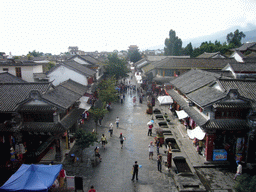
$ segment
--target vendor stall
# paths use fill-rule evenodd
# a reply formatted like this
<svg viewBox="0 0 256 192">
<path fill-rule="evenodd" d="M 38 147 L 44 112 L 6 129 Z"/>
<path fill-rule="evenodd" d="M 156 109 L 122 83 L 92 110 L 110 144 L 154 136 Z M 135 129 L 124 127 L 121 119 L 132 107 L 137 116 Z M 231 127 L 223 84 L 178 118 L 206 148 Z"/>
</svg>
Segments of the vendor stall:
<svg viewBox="0 0 256 192">
<path fill-rule="evenodd" d="M 62 168 L 62 165 L 38 165 L 32 164 L 30 165 L 26 164 L 22 164 L 20 168 L 6 181 L 4 185 L 0 187 L 0 192 L 17 191 L 21 192 L 30 191 L 47 192 L 49 188 L 53 185 Z"/>
</svg>

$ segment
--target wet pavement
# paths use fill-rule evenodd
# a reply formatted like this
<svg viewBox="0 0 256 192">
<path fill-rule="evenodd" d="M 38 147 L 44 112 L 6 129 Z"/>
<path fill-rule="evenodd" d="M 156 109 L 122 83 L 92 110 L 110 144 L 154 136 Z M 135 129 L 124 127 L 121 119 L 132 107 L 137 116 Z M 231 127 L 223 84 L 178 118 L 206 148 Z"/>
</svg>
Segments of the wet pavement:
<svg viewBox="0 0 256 192">
<path fill-rule="evenodd" d="M 153 116 L 146 114 L 146 98 L 141 105 L 137 99 L 136 105 L 133 106 L 132 97 L 137 95 L 137 93 L 130 94 L 130 92 L 125 95 L 125 100 L 123 104 L 119 103 L 114 103 L 110 112 L 106 114 L 102 122 L 102 126 L 97 126 L 98 138 L 104 133 L 107 137 L 108 143 L 105 150 L 98 143 L 84 150 L 83 162 L 79 161 L 73 164 L 68 157 L 63 163 L 68 176 L 79 176 L 83 178 L 84 191 L 88 191 L 92 184 L 98 192 L 118 191 L 122 192 L 131 191 L 137 192 L 144 191 L 148 192 L 161 191 L 217 191 L 232 191 L 235 181 L 231 178 L 234 174 L 227 171 L 206 167 L 204 163 L 204 157 L 197 154 L 196 150 L 191 140 L 187 137 L 184 126 L 176 119 L 166 107 L 158 106 L 158 101 L 155 108 L 159 108 L 163 113 L 167 112 L 173 125 L 168 125 L 173 134 L 172 137 L 176 139 L 177 144 L 180 148 L 180 152 L 174 152 L 172 157 L 179 156 L 184 156 L 192 172 L 192 176 L 183 176 L 175 173 L 175 165 L 169 172 L 163 164 L 162 173 L 157 170 L 156 149 L 155 150 L 153 160 L 149 160 L 148 155 L 148 144 L 152 141 L 156 135 L 154 130 L 152 137 L 147 136 L 148 127 L 147 123 Z M 103 161 L 96 166 L 92 166 L 91 161 L 94 157 L 94 147 L 100 146 L 100 153 Z M 134 161 L 138 161 L 138 164 L 143 166 L 139 170 L 138 181 L 131 181 L 132 175 L 132 168 Z M 82 126 L 85 130 L 90 131 L 95 128 L 95 124 L 92 119 Z M 119 138 L 120 132 L 127 138 L 124 142 L 124 147 L 121 149 Z M 114 128 L 113 137 L 110 137 L 108 130 L 110 122 L 114 124 Z M 119 116 L 120 122 L 119 128 L 115 128 L 115 118 Z M 192 183 L 196 183 L 201 187 L 195 188 L 187 187 Z M 160 151 L 164 159 L 166 158 L 164 146 Z M 71 153 L 77 153 L 73 148 Z M 157 121 L 155 120 L 155 128 Z"/>
</svg>

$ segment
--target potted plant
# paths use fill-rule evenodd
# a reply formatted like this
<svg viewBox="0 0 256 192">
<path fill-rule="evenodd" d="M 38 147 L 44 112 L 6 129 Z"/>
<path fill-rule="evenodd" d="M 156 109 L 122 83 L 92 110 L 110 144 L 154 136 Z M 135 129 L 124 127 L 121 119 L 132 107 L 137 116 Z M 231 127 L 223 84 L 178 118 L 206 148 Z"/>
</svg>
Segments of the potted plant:
<svg viewBox="0 0 256 192">
<path fill-rule="evenodd" d="M 164 144 L 164 138 L 163 129 L 159 128 L 156 128 L 156 131 L 157 137 L 161 145 Z"/>
</svg>

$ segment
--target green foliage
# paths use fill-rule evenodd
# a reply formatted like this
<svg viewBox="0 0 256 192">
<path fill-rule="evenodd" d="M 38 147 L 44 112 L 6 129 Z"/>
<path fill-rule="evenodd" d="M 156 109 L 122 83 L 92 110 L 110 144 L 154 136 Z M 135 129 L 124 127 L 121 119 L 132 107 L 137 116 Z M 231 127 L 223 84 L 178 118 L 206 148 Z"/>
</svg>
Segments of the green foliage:
<svg viewBox="0 0 256 192">
<path fill-rule="evenodd" d="M 238 175 L 237 180 L 238 182 L 236 183 L 234 188 L 236 191 L 237 192 L 255 192 L 256 188 L 256 176 L 251 176 L 247 174 L 243 174 L 239 176 Z"/>
<path fill-rule="evenodd" d="M 89 113 L 93 115 L 92 116 L 95 122 L 96 126 L 96 133 L 97 131 L 97 124 L 99 119 L 104 117 L 107 112 L 108 114 L 108 109 L 107 111 L 106 106 L 105 102 L 104 102 L 101 108 L 97 108 L 93 107 L 89 110 Z"/>
<path fill-rule="evenodd" d="M 226 38 L 227 38 L 227 42 L 230 44 L 231 43 L 233 43 L 235 47 L 237 47 L 241 46 L 241 40 L 243 37 L 244 39 L 246 35 L 242 32 L 239 32 L 238 28 L 233 34 L 232 32 L 228 34 Z"/>
<path fill-rule="evenodd" d="M 105 67 L 106 71 L 106 74 L 110 77 L 114 76 L 117 80 L 122 79 L 120 78 L 128 77 L 128 73 L 131 71 L 127 68 L 126 63 L 127 63 L 125 59 L 119 59 L 117 53 L 113 53 L 108 55 L 108 61 L 107 59 Z"/>
<path fill-rule="evenodd" d="M 84 130 L 83 129 L 79 129 L 75 134 L 76 139 L 76 143 L 75 143 L 79 148 L 83 150 L 83 149 L 88 147 L 94 144 L 97 140 L 97 138 L 95 134 L 88 132 L 88 133 Z"/>
<path fill-rule="evenodd" d="M 108 102 L 113 102 L 117 101 L 118 97 L 117 99 L 117 90 L 115 88 L 115 83 L 116 81 L 114 77 L 112 77 L 101 81 L 99 84 L 99 88 L 98 95 L 99 99 L 103 102 L 110 103 Z"/>
<path fill-rule="evenodd" d="M 20 59 L 20 56 L 15 56 L 12 58 L 16 59 Z"/>
<path fill-rule="evenodd" d="M 135 63 L 141 59 L 141 55 L 138 50 L 136 50 L 132 52 L 130 56 L 130 61 L 134 63 Z"/>
<path fill-rule="evenodd" d="M 36 52 L 36 50 L 32 50 L 34 51 L 27 53 L 30 55 L 34 57 L 38 57 L 43 55 L 43 52 Z"/>
<path fill-rule="evenodd" d="M 183 53 L 184 51 L 184 55 L 188 55 L 192 57 L 193 52 L 193 48 L 191 42 L 185 47 Z"/>
<path fill-rule="evenodd" d="M 176 32 L 174 30 L 170 30 L 169 34 L 169 38 L 166 38 L 165 40 L 165 44 L 164 53 L 165 55 L 169 55 L 178 56 L 182 54 L 182 43 L 181 39 L 176 36 Z"/>
</svg>

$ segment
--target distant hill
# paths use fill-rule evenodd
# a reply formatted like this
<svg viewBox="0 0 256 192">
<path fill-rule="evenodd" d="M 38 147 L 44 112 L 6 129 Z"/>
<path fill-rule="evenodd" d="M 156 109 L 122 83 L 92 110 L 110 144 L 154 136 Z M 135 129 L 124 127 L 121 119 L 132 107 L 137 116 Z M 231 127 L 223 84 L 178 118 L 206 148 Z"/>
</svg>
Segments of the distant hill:
<svg viewBox="0 0 256 192">
<path fill-rule="evenodd" d="M 222 43 L 226 42 L 226 37 L 230 32 L 234 32 L 237 28 L 240 32 L 241 30 L 246 36 L 246 37 L 242 39 L 242 43 L 249 42 L 256 42 L 256 25 L 251 24 L 247 24 L 247 26 L 245 27 L 236 26 L 229 28 L 229 29 L 217 32 L 210 35 L 203 36 L 195 38 L 190 39 L 182 40 L 182 47 L 186 47 L 188 43 L 190 43 L 191 42 L 193 47 L 199 47 L 203 41 L 204 42 L 207 41 L 207 42 L 211 41 L 213 44 L 216 40 L 221 42 Z M 164 47 L 164 45 L 155 45 L 157 46 L 146 48 L 150 50 L 163 49 Z"/>
</svg>

